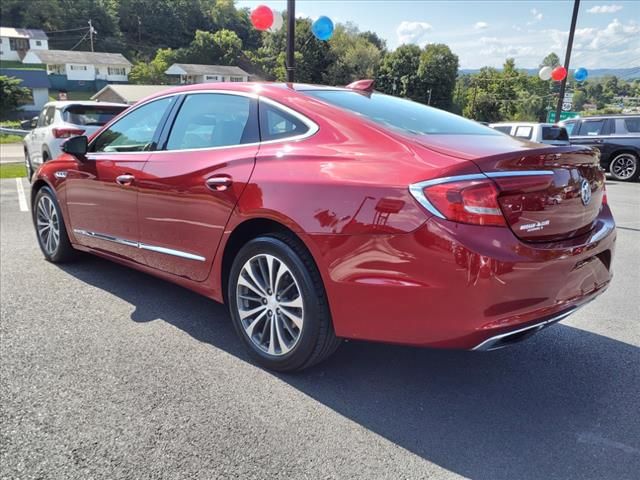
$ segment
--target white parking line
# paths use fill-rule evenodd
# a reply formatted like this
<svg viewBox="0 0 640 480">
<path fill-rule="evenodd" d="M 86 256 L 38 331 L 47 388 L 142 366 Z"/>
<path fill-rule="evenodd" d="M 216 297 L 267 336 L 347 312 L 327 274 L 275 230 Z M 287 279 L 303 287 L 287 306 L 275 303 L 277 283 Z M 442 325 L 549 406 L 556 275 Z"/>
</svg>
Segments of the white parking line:
<svg viewBox="0 0 640 480">
<path fill-rule="evenodd" d="M 17 188 L 19 205 L 20 211 L 24 212 L 28 212 L 29 210 L 25 195 L 24 189 L 21 178 L 16 178 L 16 184 Z"/>
</svg>

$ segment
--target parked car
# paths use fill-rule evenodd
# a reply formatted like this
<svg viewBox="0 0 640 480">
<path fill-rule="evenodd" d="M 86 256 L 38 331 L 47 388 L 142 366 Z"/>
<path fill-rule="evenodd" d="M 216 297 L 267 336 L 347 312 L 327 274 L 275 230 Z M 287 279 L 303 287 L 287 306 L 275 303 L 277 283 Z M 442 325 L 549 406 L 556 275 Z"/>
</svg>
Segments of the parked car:
<svg viewBox="0 0 640 480">
<path fill-rule="evenodd" d="M 599 151 L 601 166 L 610 173 L 613 178 L 620 181 L 632 181 L 640 179 L 640 115 L 618 115 L 616 116 L 601 116 L 567 120 L 561 123 L 567 129 L 572 144 L 581 145 L 587 145 L 595 148 Z"/>
<path fill-rule="evenodd" d="M 94 133 L 118 114 L 128 108 L 127 104 L 109 103 L 101 103 L 93 101 L 54 101 L 46 104 L 39 116 L 34 118 L 31 124 L 32 130 L 24 137 L 23 142 L 27 170 L 29 180 L 40 164 L 58 156 L 62 153 L 61 144 L 73 135 L 90 135 Z"/>
<path fill-rule="evenodd" d="M 90 140 L 85 136 L 72 137 L 63 145 L 64 154 L 38 168 L 32 188 L 33 220 L 42 254 L 52 263 L 70 259 L 76 250 L 90 252 L 171 281 L 227 304 L 237 333 L 252 356 L 264 366 L 278 370 L 299 370 L 325 359 L 344 338 L 443 348 L 490 350 L 510 345 L 565 317 L 603 292 L 609 284 L 616 230 L 606 198 L 604 175 L 593 150 L 579 146 L 551 147 L 510 137 L 470 120 L 417 103 L 371 91 L 370 81 L 343 88 L 290 84 L 223 83 L 180 86 L 144 100 L 114 119 Z"/>
<path fill-rule="evenodd" d="M 517 138 L 520 138 L 539 143 L 554 145 L 570 145 L 569 136 L 565 128 L 559 125 L 548 123 L 514 122 L 505 122 L 501 123 L 493 123 L 488 126 L 494 129 Z"/>
</svg>

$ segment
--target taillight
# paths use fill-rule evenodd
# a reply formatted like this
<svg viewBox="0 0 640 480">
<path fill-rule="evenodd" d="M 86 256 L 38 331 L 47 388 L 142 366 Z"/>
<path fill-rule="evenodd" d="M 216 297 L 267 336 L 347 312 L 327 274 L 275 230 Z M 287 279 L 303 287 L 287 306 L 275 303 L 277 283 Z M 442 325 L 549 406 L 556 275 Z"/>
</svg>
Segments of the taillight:
<svg viewBox="0 0 640 480">
<path fill-rule="evenodd" d="M 412 185 L 410 190 L 414 197 L 428 210 L 440 217 L 456 222 L 479 225 L 506 225 L 506 221 L 499 206 L 498 199 L 499 190 L 491 179 L 475 179 L 474 180 L 458 181 L 429 185 L 430 181 L 421 187 L 420 184 Z"/>
<path fill-rule="evenodd" d="M 52 131 L 55 138 L 69 138 L 74 136 L 78 136 L 84 134 L 85 130 L 80 129 L 68 128 L 53 128 Z"/>
<path fill-rule="evenodd" d="M 603 181 L 602 186 L 602 205 L 608 205 L 608 201 L 606 189 L 606 185 Z"/>
</svg>

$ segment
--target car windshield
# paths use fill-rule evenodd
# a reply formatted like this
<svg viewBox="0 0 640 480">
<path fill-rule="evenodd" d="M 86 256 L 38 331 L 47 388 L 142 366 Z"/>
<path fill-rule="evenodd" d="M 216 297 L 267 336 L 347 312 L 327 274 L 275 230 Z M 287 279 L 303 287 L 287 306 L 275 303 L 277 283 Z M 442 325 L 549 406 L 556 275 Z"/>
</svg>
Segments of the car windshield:
<svg viewBox="0 0 640 480">
<path fill-rule="evenodd" d="M 74 105 L 66 108 L 63 113 L 63 120 L 68 123 L 85 126 L 103 126 L 128 107 L 110 106 Z"/>
<path fill-rule="evenodd" d="M 309 90 L 304 93 L 333 105 L 349 110 L 386 126 L 406 132 L 417 134 L 436 134 L 487 135 L 500 136 L 501 134 L 488 127 L 471 120 L 444 111 L 411 101 L 375 92 L 370 94 L 362 92 L 342 90 Z"/>
</svg>

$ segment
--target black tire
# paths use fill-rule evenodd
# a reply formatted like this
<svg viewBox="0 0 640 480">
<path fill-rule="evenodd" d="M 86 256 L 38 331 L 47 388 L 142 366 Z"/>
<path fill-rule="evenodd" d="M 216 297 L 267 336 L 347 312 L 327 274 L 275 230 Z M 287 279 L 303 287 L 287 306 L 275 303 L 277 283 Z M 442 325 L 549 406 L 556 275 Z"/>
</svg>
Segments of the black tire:
<svg viewBox="0 0 640 480">
<path fill-rule="evenodd" d="M 340 344 L 340 340 L 335 336 L 324 286 L 314 261 L 306 249 L 299 240 L 289 235 L 275 233 L 253 239 L 243 246 L 234 259 L 229 278 L 227 299 L 231 317 L 236 331 L 253 359 L 263 367 L 278 371 L 295 371 L 307 368 L 323 360 L 333 353 Z M 240 275 L 247 262 L 263 255 L 271 255 L 279 262 L 278 269 L 285 264 L 302 300 L 302 327 L 297 331 L 298 335 L 293 347 L 287 353 L 271 354 L 258 347 L 255 339 L 250 338 L 241 319 L 237 294 Z M 288 317 L 272 311 L 269 321 L 276 322 Z M 264 326 L 262 326 L 262 338 L 268 324 L 264 316 Z M 268 305 L 264 309 L 270 309 L 274 305 Z M 271 328 L 271 336 L 275 332 Z M 255 337 L 260 335 L 256 332 Z"/>
<path fill-rule="evenodd" d="M 637 155 L 629 152 L 624 152 L 616 155 L 612 160 L 609 166 L 609 170 L 611 175 L 615 180 L 628 182 L 637 180 L 640 176 L 640 162 Z"/>
<path fill-rule="evenodd" d="M 55 263 L 61 263 L 69 261 L 73 259 L 77 256 L 77 252 L 72 246 L 69 240 L 60 207 L 54 194 L 49 187 L 42 187 L 36 194 L 32 210 L 32 218 L 39 246 L 46 260 Z M 54 208 L 55 216 L 51 215 L 52 221 L 48 230 L 50 236 L 54 226 L 57 226 L 58 236 L 58 240 L 54 248 L 49 248 L 51 244 L 47 244 L 48 237 L 45 232 L 41 234 L 38 229 L 38 222 L 43 220 L 47 217 L 42 212 L 46 210 L 50 211 L 50 208 Z"/>
<path fill-rule="evenodd" d="M 29 154 L 27 149 L 25 147 L 24 151 L 25 159 L 25 165 L 27 172 L 27 178 L 29 182 L 31 182 L 34 174 L 35 173 L 33 168 Z"/>
</svg>

